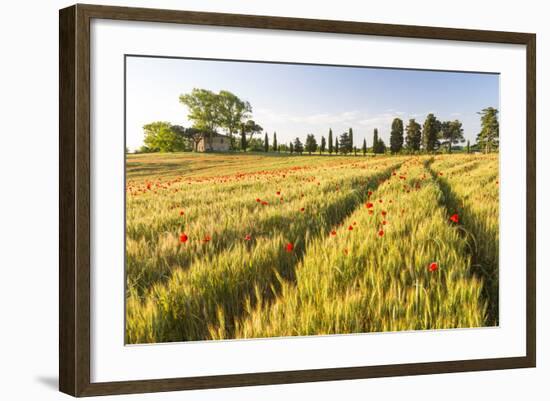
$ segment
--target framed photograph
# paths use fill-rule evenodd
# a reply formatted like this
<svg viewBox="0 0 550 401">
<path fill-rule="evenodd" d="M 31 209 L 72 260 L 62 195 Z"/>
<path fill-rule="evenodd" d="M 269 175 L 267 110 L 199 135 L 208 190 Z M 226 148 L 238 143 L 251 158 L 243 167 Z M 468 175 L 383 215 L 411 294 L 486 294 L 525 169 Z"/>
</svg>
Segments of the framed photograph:
<svg viewBox="0 0 550 401">
<path fill-rule="evenodd" d="M 60 390 L 74 396 L 86 396 L 534 367 L 536 362 L 535 313 L 535 34 L 86 5 L 75 5 L 60 12 Z"/>
</svg>

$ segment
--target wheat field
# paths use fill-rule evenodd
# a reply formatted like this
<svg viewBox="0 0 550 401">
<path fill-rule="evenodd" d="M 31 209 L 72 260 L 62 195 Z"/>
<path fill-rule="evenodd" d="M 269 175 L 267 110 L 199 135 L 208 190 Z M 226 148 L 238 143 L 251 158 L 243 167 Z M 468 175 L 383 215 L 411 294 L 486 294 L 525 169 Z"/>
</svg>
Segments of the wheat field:
<svg viewBox="0 0 550 401">
<path fill-rule="evenodd" d="M 483 155 L 468 154 L 408 156 L 304 156 L 245 154 L 160 153 L 127 155 L 126 210 L 126 340 L 128 344 L 227 339 L 476 327 L 498 325 L 499 183 L 497 154 Z"/>
</svg>

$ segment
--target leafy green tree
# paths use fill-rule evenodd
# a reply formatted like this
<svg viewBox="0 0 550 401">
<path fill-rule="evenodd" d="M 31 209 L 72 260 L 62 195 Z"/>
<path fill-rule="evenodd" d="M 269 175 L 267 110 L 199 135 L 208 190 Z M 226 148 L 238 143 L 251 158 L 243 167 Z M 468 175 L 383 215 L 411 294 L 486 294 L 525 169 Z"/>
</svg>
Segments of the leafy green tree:
<svg viewBox="0 0 550 401">
<path fill-rule="evenodd" d="M 378 129 L 374 128 L 373 141 L 373 153 L 377 154 L 381 154 L 385 153 L 386 148 L 385 144 L 381 138 L 379 138 L 378 133 Z"/>
<path fill-rule="evenodd" d="M 334 150 L 335 154 L 338 154 L 339 152 L 339 138 L 337 137 L 336 136 L 334 146 Z"/>
<path fill-rule="evenodd" d="M 152 151 L 168 152 L 183 151 L 185 146 L 184 138 L 180 135 L 177 132 L 169 122 L 161 121 L 157 121 L 143 126 L 144 134 L 144 143 L 146 147 Z"/>
<path fill-rule="evenodd" d="M 329 154 L 332 154 L 333 152 L 333 135 L 331 127 L 329 130 L 328 139 L 328 150 Z"/>
<path fill-rule="evenodd" d="M 233 135 L 238 132 L 243 121 L 249 118 L 252 111 L 251 105 L 246 101 L 242 100 L 231 92 L 222 89 L 217 96 L 217 111 L 219 115 L 219 122 L 221 127 L 225 129 L 230 139 L 232 147 L 234 147 L 234 140 Z"/>
<path fill-rule="evenodd" d="M 264 139 L 264 152 L 269 152 L 269 148 L 268 135 L 266 131 Z"/>
<path fill-rule="evenodd" d="M 305 146 L 305 150 L 311 155 L 311 153 L 316 151 L 318 146 L 317 142 L 313 134 L 308 134 L 306 138 Z"/>
<path fill-rule="evenodd" d="M 249 135 L 248 141 L 252 140 L 254 135 L 256 134 L 260 134 L 263 130 L 264 129 L 253 120 L 248 120 L 243 124 L 243 128 L 245 132 L 245 133 Z"/>
<path fill-rule="evenodd" d="M 289 147 L 290 153 L 293 154 L 294 152 L 294 146 L 292 142 L 290 142 Z"/>
<path fill-rule="evenodd" d="M 483 153 L 488 153 L 499 148 L 499 131 L 498 110 L 492 107 L 488 107 L 479 112 L 481 116 L 481 132 L 477 136 L 477 146 L 485 152 Z"/>
<path fill-rule="evenodd" d="M 276 132 L 274 132 L 273 135 L 273 149 L 274 151 L 278 151 L 278 147 L 277 140 Z"/>
<path fill-rule="evenodd" d="M 375 153 L 380 154 L 384 154 L 386 151 L 386 146 L 384 142 L 380 137 L 377 142 Z"/>
<path fill-rule="evenodd" d="M 351 138 L 349 132 L 345 132 L 340 135 L 339 140 L 339 149 L 341 153 L 346 154 L 351 153 L 353 147 L 351 142 Z"/>
<path fill-rule="evenodd" d="M 364 156 L 366 155 L 367 151 L 367 146 L 366 139 L 365 137 L 363 143 L 362 148 L 362 152 Z"/>
<path fill-rule="evenodd" d="M 187 118 L 194 123 L 192 124 L 209 143 L 212 137 L 217 130 L 223 123 L 223 119 L 220 112 L 219 101 L 219 96 L 210 90 L 194 88 L 190 94 L 180 95 L 179 99 L 180 103 L 186 105 L 189 111 Z"/>
<path fill-rule="evenodd" d="M 373 132 L 373 138 L 372 153 L 377 153 L 379 137 L 378 139 L 378 130 L 376 127 Z"/>
<path fill-rule="evenodd" d="M 441 124 L 431 112 L 426 118 L 422 130 L 422 141 L 423 149 L 427 152 L 432 152 L 438 149 L 439 145 L 438 137 L 441 128 Z"/>
<path fill-rule="evenodd" d="M 395 118 L 392 123 L 391 127 L 390 140 L 390 149 L 392 153 L 396 153 L 400 152 L 403 146 L 404 139 L 404 135 L 403 122 L 400 118 Z"/>
<path fill-rule="evenodd" d="M 321 137 L 320 154 L 321 154 L 325 152 L 326 150 L 326 140 L 324 136 Z"/>
<path fill-rule="evenodd" d="M 297 137 L 294 142 L 294 151 L 297 153 L 302 154 L 304 150 L 304 147 L 299 137 Z"/>
<path fill-rule="evenodd" d="M 421 126 L 414 119 L 410 119 L 408 124 L 406 128 L 406 136 L 405 140 L 407 149 L 412 152 L 420 151 L 422 136 Z"/>
<path fill-rule="evenodd" d="M 446 121 L 441 123 L 441 136 L 443 140 L 441 144 L 447 147 L 448 153 L 452 153 L 452 145 L 455 144 L 462 143 L 465 141 L 464 136 L 464 132 L 462 127 L 462 123 L 458 120 L 452 121 Z"/>
<path fill-rule="evenodd" d="M 252 138 L 252 139 L 248 141 L 248 149 L 253 152 L 263 152 L 265 151 L 263 139 L 259 138 Z"/>
</svg>

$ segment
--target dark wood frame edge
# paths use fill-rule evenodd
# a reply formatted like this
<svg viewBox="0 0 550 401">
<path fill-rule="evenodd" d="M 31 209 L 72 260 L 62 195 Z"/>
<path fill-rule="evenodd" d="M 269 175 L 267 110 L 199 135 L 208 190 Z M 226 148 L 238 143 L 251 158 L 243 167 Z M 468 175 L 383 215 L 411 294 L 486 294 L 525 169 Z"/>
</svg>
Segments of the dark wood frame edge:
<svg viewBox="0 0 550 401">
<path fill-rule="evenodd" d="M 536 173 L 536 34 L 505 32 L 323 20 L 149 9 L 78 4 L 61 10 L 59 16 L 59 94 L 59 152 L 59 261 L 59 387 L 62 392 L 75 396 L 86 396 L 291 383 L 474 371 L 535 367 L 536 361 Z M 526 357 L 502 358 L 308 370 L 114 382 L 90 383 L 90 113 L 90 76 L 89 72 L 90 22 L 92 18 L 252 28 L 257 28 L 431 39 L 520 44 L 527 46 L 527 208 L 526 347 Z"/>
</svg>

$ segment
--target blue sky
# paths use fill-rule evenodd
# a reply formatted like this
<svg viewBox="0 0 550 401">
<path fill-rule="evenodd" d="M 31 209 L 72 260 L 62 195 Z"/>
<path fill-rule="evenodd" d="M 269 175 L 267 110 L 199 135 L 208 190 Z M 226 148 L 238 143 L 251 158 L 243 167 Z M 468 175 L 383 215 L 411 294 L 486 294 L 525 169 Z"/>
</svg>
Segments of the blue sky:
<svg viewBox="0 0 550 401">
<path fill-rule="evenodd" d="M 356 146 L 360 147 L 366 136 L 368 146 L 372 145 L 373 129 L 377 128 L 382 138 L 388 144 L 391 121 L 397 116 L 406 122 L 411 118 L 422 124 L 428 113 L 434 113 L 439 120 L 462 120 L 466 140 L 474 142 L 480 127 L 478 112 L 487 106 L 499 108 L 499 76 L 494 74 L 407 70 L 359 67 L 304 65 L 139 57 L 127 57 L 127 146 L 132 150 L 143 144 L 143 125 L 155 121 L 166 121 L 187 127 L 192 124 L 187 119 L 188 109 L 177 100 L 181 94 L 189 93 L 193 88 L 202 88 L 214 91 L 229 90 L 252 105 L 252 118 L 269 133 L 270 139 L 276 130 L 279 143 L 288 142 L 298 136 L 303 139 L 311 132 L 319 139 L 322 135 L 327 136 L 330 127 L 336 136 L 352 127 Z"/>
</svg>

